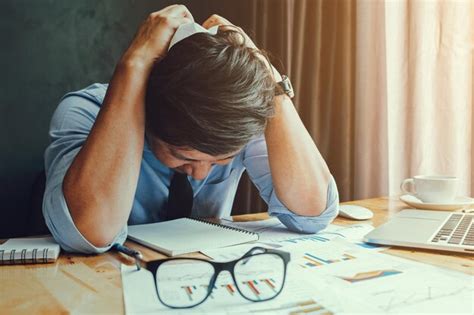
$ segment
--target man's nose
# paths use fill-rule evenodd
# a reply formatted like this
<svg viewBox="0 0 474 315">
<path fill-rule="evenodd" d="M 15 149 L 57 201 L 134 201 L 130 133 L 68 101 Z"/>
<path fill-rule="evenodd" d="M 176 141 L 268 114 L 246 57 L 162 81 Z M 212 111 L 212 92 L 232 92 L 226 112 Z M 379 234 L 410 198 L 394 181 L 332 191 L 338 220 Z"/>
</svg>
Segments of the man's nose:
<svg viewBox="0 0 474 315">
<path fill-rule="evenodd" d="M 192 173 L 190 174 L 194 179 L 199 180 L 203 180 L 208 174 L 209 173 L 212 166 L 212 164 L 208 162 L 198 162 L 192 165 Z"/>
</svg>

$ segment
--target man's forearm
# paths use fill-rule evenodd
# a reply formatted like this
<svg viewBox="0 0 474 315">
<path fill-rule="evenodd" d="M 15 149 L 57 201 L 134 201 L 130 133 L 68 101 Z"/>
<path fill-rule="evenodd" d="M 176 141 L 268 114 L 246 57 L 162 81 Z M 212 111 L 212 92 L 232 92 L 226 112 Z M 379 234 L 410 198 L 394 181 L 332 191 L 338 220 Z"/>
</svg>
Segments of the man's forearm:
<svg viewBox="0 0 474 315">
<path fill-rule="evenodd" d="M 294 213 L 306 216 L 317 216 L 325 209 L 330 172 L 325 162 L 297 113 L 290 98 L 285 95 L 275 96 L 275 116 L 270 119 L 265 132 L 270 166 L 274 187 L 278 197 L 283 204 Z"/>
<path fill-rule="evenodd" d="M 275 96 L 276 116 L 270 119 L 265 132 L 270 166 L 274 187 L 278 197 L 285 205 L 289 209 L 295 213 L 308 216 L 317 216 L 325 209 L 330 173 L 325 162 L 299 117 L 290 98 L 286 96 Z M 232 23 L 219 15 L 214 15 L 203 24 L 206 29 L 218 25 L 232 25 Z M 282 77 L 263 55 L 260 55 L 261 60 L 267 65 L 271 74 L 276 82 L 282 81 Z M 254 49 L 258 48 L 253 42 L 242 30 L 238 28 L 244 37 L 246 46 Z"/>
<path fill-rule="evenodd" d="M 140 166 L 144 143 L 144 99 L 149 68 L 139 64 L 125 61 L 117 65 L 116 69 L 97 119 L 86 141 L 67 172 L 63 182 L 64 195 L 72 217 L 76 226 L 84 237 L 95 246 L 106 246 L 116 235 L 127 221 L 131 210 L 138 179 Z"/>
<path fill-rule="evenodd" d="M 133 40 L 117 66 L 109 87 L 100 112 L 86 141 L 67 172 L 63 184 L 63 191 L 72 217 L 76 226 L 84 237 L 94 245 L 102 247 L 109 244 L 126 223 L 131 211 L 138 180 L 144 144 L 145 116 L 145 99 L 147 80 L 153 64 L 165 56 L 172 36 L 180 25 L 194 21 L 187 7 L 180 5 L 171 5 L 159 11 L 151 13 L 141 25 Z"/>
</svg>

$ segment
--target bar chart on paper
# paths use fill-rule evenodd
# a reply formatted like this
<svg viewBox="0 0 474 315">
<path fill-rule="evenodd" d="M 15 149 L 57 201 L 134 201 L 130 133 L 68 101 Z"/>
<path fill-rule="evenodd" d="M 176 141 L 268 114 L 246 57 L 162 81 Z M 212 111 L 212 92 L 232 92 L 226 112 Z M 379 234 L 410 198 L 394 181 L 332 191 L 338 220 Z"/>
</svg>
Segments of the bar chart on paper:
<svg viewBox="0 0 474 315">
<path fill-rule="evenodd" d="M 236 290 L 234 283 L 222 283 L 224 284 L 214 285 L 212 293 L 209 295 L 209 299 L 214 300 L 212 299 L 220 298 L 231 299 L 236 296 L 240 299 L 240 297 Z M 203 295 L 200 293 L 204 292 L 206 295 L 210 286 L 206 285 L 194 285 L 192 284 L 187 286 L 183 286 L 182 288 L 188 296 L 189 300 L 193 301 L 195 295 L 199 296 Z M 197 292 L 201 290 L 203 292 Z"/>
<path fill-rule="evenodd" d="M 356 273 L 354 276 L 350 277 L 338 277 L 351 283 L 370 280 L 398 274 L 402 273 L 402 271 L 392 269 L 390 270 L 377 270 L 365 272 Z"/>
<path fill-rule="evenodd" d="M 290 239 L 288 239 L 280 241 L 282 244 L 298 244 L 303 242 L 307 242 L 324 243 L 330 241 L 330 239 L 328 238 L 316 235 L 313 235 L 309 236 L 301 237 Z"/>
<path fill-rule="evenodd" d="M 266 297 L 277 293 L 281 285 L 276 282 L 273 278 L 266 278 L 257 280 L 257 279 L 246 281 L 241 282 L 241 286 L 243 286 L 245 292 L 251 292 L 252 296 L 250 298 L 257 300 L 261 300 L 266 299 Z"/>
<path fill-rule="evenodd" d="M 342 240 L 338 242 L 333 241 L 326 243 L 316 243 L 306 242 L 288 246 L 283 248 L 292 252 L 292 264 L 304 269 L 317 270 L 325 266 L 335 264 L 343 263 L 356 260 L 358 259 L 359 255 L 363 254 L 359 248 Z"/>
<path fill-rule="evenodd" d="M 278 291 L 281 286 L 274 278 L 262 278 L 260 279 L 250 279 L 239 283 L 239 289 L 245 293 L 253 300 L 265 300 L 269 295 L 273 295 Z M 213 286 L 212 293 L 208 296 L 211 300 L 215 299 L 228 301 L 234 299 L 241 300 L 241 296 L 231 278 L 223 277 L 224 281 L 219 281 L 219 283 Z M 200 299 L 202 297 L 206 295 L 209 289 L 208 285 L 193 283 L 189 283 L 189 284 L 181 286 L 180 289 L 188 297 L 189 301 L 194 301 L 196 296 Z"/>
<path fill-rule="evenodd" d="M 351 261 L 350 265 L 333 264 L 324 269 L 324 273 L 317 274 L 326 280 L 326 284 L 338 289 L 338 291 L 354 297 L 358 297 L 358 300 L 367 301 L 381 312 L 394 312 L 399 314 L 412 313 L 435 313 L 449 314 L 462 313 L 473 314 L 474 308 L 472 297 L 474 293 L 474 278 L 463 274 L 427 265 L 385 254 L 375 253 L 365 256 L 360 256 L 355 260 Z"/>
<path fill-rule="evenodd" d="M 331 258 L 321 257 L 322 255 L 320 254 L 305 252 L 302 257 L 304 264 L 300 264 L 301 267 L 306 268 L 311 268 L 318 267 L 324 265 L 335 263 L 343 261 L 355 259 L 357 257 L 344 253 L 336 258 L 334 257 Z"/>
</svg>

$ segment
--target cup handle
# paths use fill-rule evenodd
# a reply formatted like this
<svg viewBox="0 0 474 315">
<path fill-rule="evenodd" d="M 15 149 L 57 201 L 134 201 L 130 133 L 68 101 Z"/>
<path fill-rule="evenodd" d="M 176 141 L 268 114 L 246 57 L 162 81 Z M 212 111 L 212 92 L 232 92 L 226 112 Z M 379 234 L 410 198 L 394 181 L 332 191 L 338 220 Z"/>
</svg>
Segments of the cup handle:
<svg viewBox="0 0 474 315">
<path fill-rule="evenodd" d="M 400 186 L 401 191 L 405 194 L 414 195 L 416 194 L 416 191 L 412 191 L 407 189 L 407 187 L 410 183 L 412 187 L 414 190 L 414 180 L 411 178 L 409 178 L 404 180 L 403 181 Z"/>
</svg>

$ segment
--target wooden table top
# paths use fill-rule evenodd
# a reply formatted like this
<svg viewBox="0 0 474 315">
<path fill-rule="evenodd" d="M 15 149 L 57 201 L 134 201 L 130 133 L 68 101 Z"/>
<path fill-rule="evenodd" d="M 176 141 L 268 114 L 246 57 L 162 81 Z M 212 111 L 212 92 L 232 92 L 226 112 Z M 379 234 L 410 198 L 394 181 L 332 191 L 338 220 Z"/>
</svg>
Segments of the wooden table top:
<svg viewBox="0 0 474 315">
<path fill-rule="evenodd" d="M 0 313 L 11 314 L 24 314 L 78 313 L 124 313 L 120 271 L 120 264 L 134 264 L 133 260 L 114 252 L 110 252 L 100 255 L 93 255 L 61 254 L 57 262 L 50 264 L 13 265 L 0 267 Z M 474 256 L 463 254 L 433 251 L 429 250 L 417 250 L 397 248 L 391 248 L 385 251 L 390 254 L 418 261 L 461 271 L 474 276 Z M 356 201 L 345 203 L 364 206 L 374 211 L 374 218 L 370 221 L 363 221 L 377 226 L 383 223 L 406 206 L 395 197 L 383 197 Z M 132 242 L 127 242 L 126 245 L 140 250 L 144 255 L 145 261 L 163 258 L 164 256 L 154 251 Z M 247 221 L 260 220 L 268 218 L 268 213 L 260 213 L 233 217 L 235 221 Z M 358 222 L 338 217 L 334 223 L 339 224 L 353 224 Z M 203 257 L 196 253 L 186 256 L 195 257 Z"/>
</svg>

